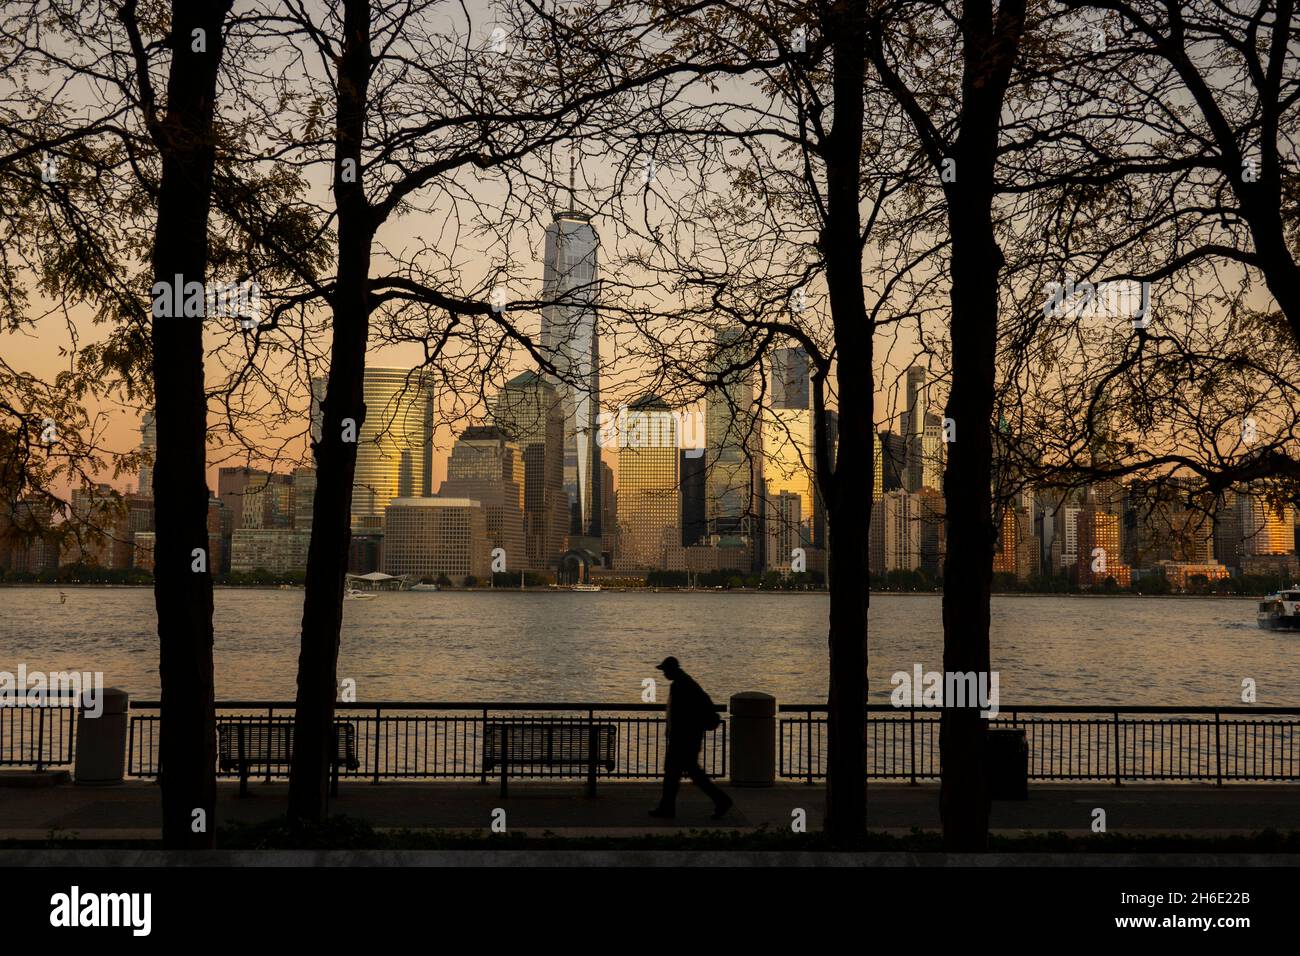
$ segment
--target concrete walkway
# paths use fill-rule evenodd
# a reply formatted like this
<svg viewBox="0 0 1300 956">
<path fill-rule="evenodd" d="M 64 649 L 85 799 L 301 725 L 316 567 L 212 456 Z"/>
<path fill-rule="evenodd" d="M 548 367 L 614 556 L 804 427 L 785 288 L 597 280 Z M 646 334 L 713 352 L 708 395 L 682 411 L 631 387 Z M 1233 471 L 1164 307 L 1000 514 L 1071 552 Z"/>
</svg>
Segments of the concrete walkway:
<svg viewBox="0 0 1300 956">
<path fill-rule="evenodd" d="M 363 819 L 376 828 L 489 830 L 495 808 L 505 808 L 508 830 L 576 836 L 658 834 L 695 829 L 787 829 L 796 810 L 805 811 L 809 831 L 821 827 L 825 801 L 822 787 L 786 783 L 767 789 L 728 788 L 737 806 L 722 822 L 711 821 L 711 803 L 685 782 L 675 821 L 661 821 L 646 816 L 658 797 L 658 786 L 647 783 L 603 783 L 595 800 L 584 796 L 583 782 L 535 783 L 516 781 L 503 801 L 494 784 L 454 783 L 344 783 L 330 811 Z M 993 832 L 1060 831 L 1083 835 L 1091 831 L 1094 808 L 1106 810 L 1107 831 L 1130 833 L 1245 834 L 1268 829 L 1300 830 L 1300 785 L 1162 785 L 1041 785 L 1032 787 L 1028 801 L 995 801 L 991 821 Z M 154 784 L 134 781 L 113 787 L 85 787 L 68 784 L 42 788 L 0 787 L 0 839 L 45 839 L 51 834 L 96 839 L 158 838 L 159 790 Z M 878 784 L 868 788 L 869 828 L 905 834 L 915 827 L 934 831 L 940 826 L 937 785 Z M 250 798 L 240 799 L 236 783 L 219 784 L 218 821 L 258 822 L 283 815 L 287 784 L 252 783 Z"/>
</svg>

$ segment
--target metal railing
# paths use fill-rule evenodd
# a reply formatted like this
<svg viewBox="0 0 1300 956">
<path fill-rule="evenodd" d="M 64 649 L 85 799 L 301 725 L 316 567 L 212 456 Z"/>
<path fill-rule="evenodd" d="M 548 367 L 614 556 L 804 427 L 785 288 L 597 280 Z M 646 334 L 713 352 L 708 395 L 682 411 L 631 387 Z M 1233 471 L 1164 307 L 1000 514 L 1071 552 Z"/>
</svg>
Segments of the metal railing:
<svg viewBox="0 0 1300 956">
<path fill-rule="evenodd" d="M 1224 782 L 1300 780 L 1300 708 L 1139 706 L 1096 707 L 1043 705 L 1005 708 L 989 724 L 990 729 L 1024 729 L 1027 738 L 1030 780 L 1089 781 L 1205 781 Z M 940 777 L 940 709 L 871 704 L 867 708 L 867 779 L 918 781 Z M 780 705 L 778 723 L 778 775 L 811 783 L 825 777 L 827 730 L 824 705 Z"/>
<path fill-rule="evenodd" d="M 600 779 L 651 779 L 661 776 L 666 745 L 664 704 L 448 702 L 387 701 L 336 705 L 336 721 L 355 725 L 358 769 L 340 771 L 340 779 L 394 780 L 407 779 L 489 780 L 483 761 L 484 729 L 488 724 L 564 723 L 582 726 L 613 724 L 617 730 L 617 755 L 612 772 L 601 768 Z M 131 704 L 127 774 L 138 777 L 157 777 L 159 761 L 159 702 L 134 700 Z M 217 723 L 293 721 L 294 701 L 226 701 L 217 703 Z M 728 761 L 726 722 L 714 732 L 705 735 L 700 765 L 712 776 L 727 776 Z M 545 778 L 577 778 L 588 774 L 584 768 L 540 764 L 509 769 L 510 777 Z M 252 775 L 267 781 L 288 776 L 288 767 L 266 764 Z"/>
<path fill-rule="evenodd" d="M 988 725 L 993 729 L 1017 728 L 1026 731 L 1030 780 L 1132 782 L 1145 781 L 1300 781 L 1300 708 L 1140 706 L 1101 707 L 1040 705 L 1006 708 Z M 358 769 L 341 771 L 341 778 L 372 781 L 409 779 L 488 780 L 483 762 L 484 728 L 490 723 L 567 722 L 582 726 L 613 724 L 617 730 L 617 758 L 612 771 L 600 770 L 602 779 L 654 779 L 661 775 L 665 749 L 664 704 L 448 702 L 384 701 L 337 705 L 337 719 L 355 725 Z M 868 780 L 937 780 L 940 774 L 939 709 L 870 704 L 866 729 Z M 77 708 L 48 705 L 0 708 L 0 765 L 45 768 L 73 764 Z M 777 724 L 778 777 L 812 783 L 824 778 L 827 758 L 826 705 L 780 705 Z M 160 717 L 158 701 L 131 702 L 126 773 L 136 777 L 157 777 Z M 217 704 L 219 723 L 292 721 L 293 701 L 224 701 Z M 706 736 L 701 762 L 710 776 L 727 776 L 729 737 L 725 725 Z M 511 769 L 511 777 L 572 778 L 585 775 L 582 768 L 542 765 Z M 287 767 L 267 764 L 252 775 L 267 781 L 287 776 Z"/>
<path fill-rule="evenodd" d="M 34 767 L 38 772 L 53 766 L 68 766 L 74 762 L 77 707 L 50 703 L 43 703 L 38 705 L 0 707 L 0 766 Z"/>
</svg>

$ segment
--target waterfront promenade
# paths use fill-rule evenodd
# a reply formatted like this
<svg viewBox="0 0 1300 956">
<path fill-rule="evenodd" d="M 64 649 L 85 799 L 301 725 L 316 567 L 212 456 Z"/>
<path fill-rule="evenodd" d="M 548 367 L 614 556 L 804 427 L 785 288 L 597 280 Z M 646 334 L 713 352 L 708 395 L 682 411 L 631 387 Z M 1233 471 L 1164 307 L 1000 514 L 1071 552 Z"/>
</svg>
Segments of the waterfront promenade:
<svg viewBox="0 0 1300 956">
<path fill-rule="evenodd" d="M 709 800 L 685 787 L 675 821 L 659 821 L 645 815 L 659 795 L 656 783 L 604 783 L 597 798 L 584 797 L 580 782 L 512 782 L 510 796 L 502 800 L 494 786 L 469 783 L 345 783 L 330 812 L 362 819 L 379 829 L 489 830 L 494 808 L 505 808 L 507 831 L 568 836 L 631 836 L 707 829 L 788 831 L 794 809 L 805 809 L 809 832 L 820 827 L 826 801 L 823 787 L 783 782 L 769 788 L 726 788 L 736 801 L 735 809 L 722 822 L 711 821 Z M 1062 831 L 1072 835 L 1090 834 L 1094 808 L 1105 809 L 1108 833 L 1220 836 L 1300 829 L 1300 785 L 1276 784 L 1216 786 L 1204 784 L 1114 785 L 1034 784 L 1026 801 L 994 801 L 990 824 L 992 832 L 1004 834 Z M 0 840 L 63 837 L 87 839 L 157 839 L 161 812 L 158 786 L 141 780 L 110 787 L 59 786 L 34 788 L 0 787 Z M 869 787 L 868 816 L 872 831 L 905 834 L 915 828 L 939 830 L 938 785 L 874 784 Z M 260 822 L 284 815 L 286 783 L 254 784 L 252 796 L 240 799 L 237 783 L 219 783 L 218 822 Z"/>
</svg>

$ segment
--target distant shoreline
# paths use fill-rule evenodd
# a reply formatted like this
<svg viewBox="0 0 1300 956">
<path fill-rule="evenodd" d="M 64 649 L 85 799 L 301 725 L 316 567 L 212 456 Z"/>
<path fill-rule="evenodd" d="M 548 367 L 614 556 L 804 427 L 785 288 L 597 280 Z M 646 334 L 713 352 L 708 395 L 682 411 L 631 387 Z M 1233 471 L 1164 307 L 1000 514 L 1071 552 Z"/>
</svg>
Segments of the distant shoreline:
<svg viewBox="0 0 1300 956">
<path fill-rule="evenodd" d="M 1175 593 L 1163 594 L 1145 594 L 1120 591 L 1112 593 L 1066 592 L 992 591 L 992 596 L 1003 597 L 1036 598 L 1045 597 L 1094 599 L 1113 598 L 1169 598 L 1207 600 L 1243 600 L 1262 598 L 1264 594 L 1244 594 L 1236 595 Z M 790 589 L 730 588 L 608 587 L 602 585 L 602 593 L 673 594 L 725 594 L 729 593 L 775 595 L 830 595 L 827 589 Z M 0 582 L 0 588 L 101 589 L 153 589 L 153 584 Z M 469 588 L 449 586 L 440 588 L 438 592 L 405 592 L 410 593 L 574 593 L 567 587 L 529 587 Z M 214 584 L 214 590 L 278 590 L 305 591 L 303 585 L 249 584 Z M 911 597 L 942 596 L 942 590 L 915 591 L 870 590 L 872 596 L 896 596 Z M 383 590 L 366 593 L 383 594 Z"/>
</svg>

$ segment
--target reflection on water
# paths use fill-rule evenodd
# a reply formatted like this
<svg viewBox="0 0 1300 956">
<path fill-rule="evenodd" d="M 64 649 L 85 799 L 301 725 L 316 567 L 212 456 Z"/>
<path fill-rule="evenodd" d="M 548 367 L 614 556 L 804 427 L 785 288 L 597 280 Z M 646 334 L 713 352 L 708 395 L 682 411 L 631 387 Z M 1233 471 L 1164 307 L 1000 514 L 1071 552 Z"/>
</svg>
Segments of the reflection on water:
<svg viewBox="0 0 1300 956">
<path fill-rule="evenodd" d="M 676 655 L 720 703 L 737 691 L 762 689 L 789 703 L 821 702 L 826 694 L 826 596 L 813 594 L 654 593 L 502 593 L 395 593 L 346 604 L 339 676 L 356 679 L 358 699 L 630 702 L 640 699 L 642 679 L 661 676 L 652 667 L 667 654 Z M 1243 678 L 1256 680 L 1260 705 L 1300 706 L 1300 633 L 1261 631 L 1254 626 L 1254 602 L 1248 599 L 1004 596 L 993 601 L 993 661 L 1001 676 L 1002 707 L 1024 703 L 1238 705 Z M 148 589 L 64 588 L 67 603 L 60 603 L 59 588 L 0 588 L 0 669 L 103 670 L 106 683 L 125 687 L 136 697 L 156 697 L 158 687 L 152 592 Z M 216 591 L 216 683 L 219 698 L 293 699 L 302 591 L 220 589 Z M 936 595 L 876 595 L 872 598 L 869 672 L 873 700 L 887 701 L 894 670 L 942 670 L 940 598 Z"/>
</svg>

